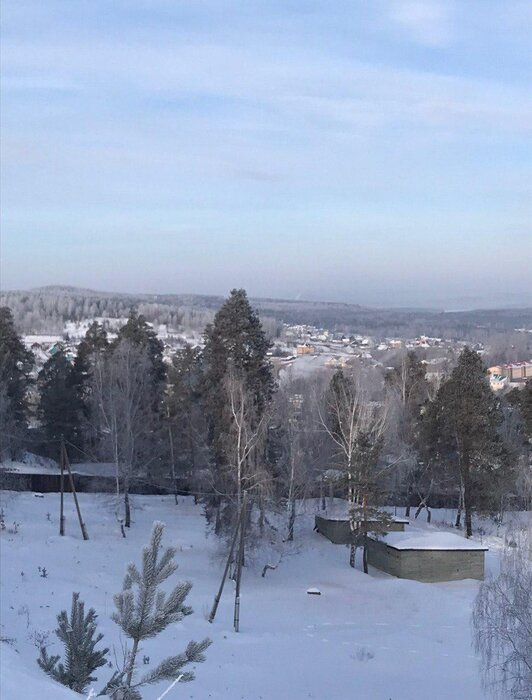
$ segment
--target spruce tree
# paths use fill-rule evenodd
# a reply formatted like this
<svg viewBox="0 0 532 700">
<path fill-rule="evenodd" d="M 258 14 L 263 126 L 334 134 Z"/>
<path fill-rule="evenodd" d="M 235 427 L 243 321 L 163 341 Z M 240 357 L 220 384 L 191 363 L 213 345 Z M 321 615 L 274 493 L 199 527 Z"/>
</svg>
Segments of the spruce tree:
<svg viewBox="0 0 532 700">
<path fill-rule="evenodd" d="M 178 569 L 174 559 L 176 551 L 172 546 L 161 551 L 161 544 L 164 528 L 163 523 L 155 522 L 153 527 L 150 544 L 143 549 L 141 570 L 133 563 L 128 565 L 121 592 L 113 597 L 117 610 L 112 617 L 132 643 L 132 648 L 128 656 L 125 668 L 114 676 L 104 691 L 115 695 L 120 689 L 123 700 L 137 700 L 140 696 L 138 688 L 164 680 L 172 681 L 182 674 L 181 681 L 190 681 L 195 678 L 192 671 L 181 672 L 187 664 L 203 662 L 205 657 L 203 653 L 212 642 L 207 638 L 200 642 L 190 642 L 183 653 L 166 658 L 154 669 L 143 676 L 139 681 L 135 681 L 136 660 L 140 643 L 156 636 L 171 624 L 180 621 L 186 616 L 192 614 L 192 609 L 185 605 L 185 600 L 192 586 L 191 582 L 179 582 L 168 595 L 159 588 Z"/>
<path fill-rule="evenodd" d="M 29 411 L 27 400 L 27 391 L 31 383 L 30 374 L 34 360 L 32 353 L 26 349 L 20 337 L 16 331 L 11 310 L 7 307 L 0 307 L 0 459 L 7 457 L 12 458 L 16 457 L 23 446 L 28 426 Z"/>
<path fill-rule="evenodd" d="M 89 683 L 97 679 L 92 674 L 100 667 L 106 664 L 106 656 L 109 649 L 96 650 L 96 645 L 104 638 L 101 633 L 96 634 L 96 627 L 97 615 L 92 607 L 85 616 L 84 602 L 79 600 L 79 593 L 73 593 L 70 618 L 64 609 L 58 616 L 58 627 L 55 632 L 57 636 L 64 646 L 64 662 L 60 662 L 60 655 L 49 656 L 45 647 L 41 647 L 40 656 L 37 660 L 40 667 L 49 675 L 60 683 L 80 693 L 84 691 Z"/>
<path fill-rule="evenodd" d="M 81 431 L 81 426 L 83 411 L 83 402 L 73 365 L 67 356 L 63 347 L 60 348 L 48 359 L 39 374 L 38 381 L 40 392 L 40 399 L 38 411 L 43 437 L 47 444 L 49 453 L 56 455 L 61 436 L 68 442 L 80 448 L 82 442 Z"/>
<path fill-rule="evenodd" d="M 433 403 L 428 405 L 424 416 L 421 446 L 425 457 L 444 468 L 449 464 L 453 465 L 460 481 L 457 485 L 463 489 L 463 495 L 466 533 L 468 537 L 472 535 L 472 515 L 475 510 L 493 508 L 498 501 L 501 491 L 510 476 L 508 452 L 499 433 L 502 417 L 497 400 L 490 388 L 480 354 L 466 347 L 461 354 L 448 380 L 442 384 Z"/>
</svg>

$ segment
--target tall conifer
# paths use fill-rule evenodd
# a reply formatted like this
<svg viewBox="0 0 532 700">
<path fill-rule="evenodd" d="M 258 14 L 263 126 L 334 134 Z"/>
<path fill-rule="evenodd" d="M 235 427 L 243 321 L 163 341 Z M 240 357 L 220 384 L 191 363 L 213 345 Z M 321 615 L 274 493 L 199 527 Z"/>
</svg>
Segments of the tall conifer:
<svg viewBox="0 0 532 700">
<path fill-rule="evenodd" d="M 433 403 L 428 406 L 425 416 L 422 442 L 425 456 L 444 467 L 449 464 L 455 467 L 463 489 L 466 535 L 472 536 L 472 514 L 476 509 L 489 508 L 497 501 L 503 484 L 509 476 L 509 456 L 499 432 L 502 418 L 497 399 L 490 388 L 480 354 L 466 347 L 461 354 L 457 364 L 448 380 L 442 384 Z"/>
<path fill-rule="evenodd" d="M 11 310 L 7 307 L 0 307 L 0 459 L 7 457 L 13 458 L 20 452 L 28 425 L 29 412 L 27 398 L 27 391 L 31 382 L 30 375 L 33 364 L 33 355 L 25 347 L 15 328 Z"/>
</svg>

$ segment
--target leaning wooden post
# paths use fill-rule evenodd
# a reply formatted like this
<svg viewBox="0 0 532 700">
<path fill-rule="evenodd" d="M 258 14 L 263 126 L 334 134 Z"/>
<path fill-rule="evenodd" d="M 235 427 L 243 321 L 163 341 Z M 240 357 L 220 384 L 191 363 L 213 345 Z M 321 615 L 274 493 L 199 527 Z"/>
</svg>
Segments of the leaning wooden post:
<svg viewBox="0 0 532 700">
<path fill-rule="evenodd" d="M 62 435 L 61 437 L 60 460 L 60 528 L 59 532 L 60 536 L 64 536 L 65 532 L 64 502 L 64 440 Z"/>
<path fill-rule="evenodd" d="M 242 567 L 244 556 L 245 530 L 247 505 L 247 492 L 244 491 L 242 507 L 242 511 L 243 515 L 240 530 L 240 536 L 239 549 L 237 559 L 236 586 L 235 591 L 234 623 L 234 628 L 237 633 L 239 630 L 240 604 L 240 597 L 241 579 Z"/>
<path fill-rule="evenodd" d="M 66 464 L 69 477 L 69 481 L 74 499 L 79 521 L 82 534 L 84 541 L 89 539 L 85 526 L 83 522 L 79 505 L 76 492 L 73 478 L 70 464 L 66 450 L 63 442 L 63 448 L 64 460 Z"/>
<path fill-rule="evenodd" d="M 224 586 L 231 563 L 236 542 L 242 523 L 244 509 L 242 509 L 238 515 L 231 542 L 230 549 L 219 589 L 217 593 L 209 616 L 208 620 L 211 624 L 215 617 Z"/>
</svg>

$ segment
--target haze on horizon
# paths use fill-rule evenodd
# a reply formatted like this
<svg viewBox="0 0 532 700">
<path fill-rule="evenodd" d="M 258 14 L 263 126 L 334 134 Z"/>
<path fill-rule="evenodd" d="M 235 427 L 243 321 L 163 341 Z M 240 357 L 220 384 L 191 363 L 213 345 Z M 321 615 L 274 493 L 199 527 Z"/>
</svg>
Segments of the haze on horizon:
<svg viewBox="0 0 532 700">
<path fill-rule="evenodd" d="M 245 287 L 251 296 L 343 301 L 369 305 L 462 307 L 531 304 L 530 88 L 532 8 L 528 2 L 497 0 L 343 0 L 339 2 L 280 0 L 242 2 L 143 0 L 81 3 L 3 0 L 1 133 L 2 147 L 1 289 L 58 284 L 125 292 L 226 294 L 231 287 Z"/>
</svg>

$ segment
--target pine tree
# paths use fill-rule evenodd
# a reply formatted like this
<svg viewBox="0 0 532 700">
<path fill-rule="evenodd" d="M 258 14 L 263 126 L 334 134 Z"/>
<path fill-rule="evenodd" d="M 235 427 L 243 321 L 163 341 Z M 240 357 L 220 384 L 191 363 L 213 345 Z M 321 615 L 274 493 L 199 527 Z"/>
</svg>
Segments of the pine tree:
<svg viewBox="0 0 532 700">
<path fill-rule="evenodd" d="M 214 323 L 205 330 L 203 398 L 208 425 L 209 441 L 212 452 L 215 470 L 213 475 L 214 489 L 223 492 L 235 488 L 241 493 L 243 479 L 232 472 L 246 473 L 253 476 L 249 484 L 251 490 L 260 481 L 263 486 L 255 490 L 261 513 L 263 509 L 263 497 L 268 481 L 264 468 L 266 461 L 265 417 L 273 396 L 274 382 L 271 366 L 267 356 L 269 345 L 257 313 L 251 307 L 245 291 L 234 289 L 215 317 Z M 220 533 L 223 524 L 230 526 L 236 517 L 239 502 L 214 497 L 207 504 L 208 511 L 216 510 L 215 532 Z M 245 464 L 241 464 L 242 450 L 235 448 L 235 444 L 242 436 L 244 428 L 246 433 L 253 438 L 253 448 L 246 453 L 244 460 Z M 245 407 L 245 420 L 238 422 L 235 417 Z M 235 388 L 239 396 L 235 412 Z M 254 477 L 263 471 L 259 480 Z"/>
<path fill-rule="evenodd" d="M 135 345 L 141 346 L 146 348 L 152 367 L 152 375 L 155 387 L 166 379 L 166 368 L 163 359 L 163 343 L 158 339 L 154 330 L 146 321 L 143 315 L 139 315 L 132 311 L 125 325 L 120 328 L 115 344 L 118 345 L 123 339 Z"/>
<path fill-rule="evenodd" d="M 205 345 L 203 356 L 205 370 L 204 385 L 205 398 L 216 462 L 222 466 L 225 462 L 224 439 L 230 421 L 224 387 L 230 372 L 234 373 L 245 382 L 246 389 L 250 392 L 259 420 L 270 401 L 273 393 L 274 383 L 271 367 L 267 357 L 269 346 L 257 314 L 250 305 L 245 289 L 233 289 L 229 297 L 217 313 L 213 324 L 208 326 L 205 332 Z"/>
<path fill-rule="evenodd" d="M 96 627 L 97 615 L 92 607 L 85 616 L 84 602 L 79 600 L 79 593 L 73 593 L 70 619 L 64 609 L 57 617 L 58 625 L 55 633 L 64 646 L 65 653 L 64 663 L 59 662 L 61 656 L 57 655 L 49 656 L 45 647 L 41 647 L 40 656 L 37 660 L 40 667 L 49 675 L 60 683 L 80 693 L 84 691 L 88 684 L 97 679 L 91 674 L 106 663 L 106 655 L 110 649 L 95 650 L 96 645 L 104 638 L 101 633 L 96 634 Z"/>
<path fill-rule="evenodd" d="M 78 345 L 72 371 L 72 383 L 77 389 L 82 403 L 83 431 L 84 435 L 85 449 L 96 451 L 98 438 L 101 428 L 91 395 L 93 386 L 92 375 L 99 356 L 107 352 L 110 346 L 105 328 L 97 322 L 93 322 L 89 327 L 84 338 Z"/>
<path fill-rule="evenodd" d="M 66 354 L 64 348 L 60 347 L 47 361 L 40 372 L 38 378 L 38 383 L 40 391 L 40 400 L 38 410 L 43 436 L 49 446 L 49 453 L 55 455 L 62 435 L 66 441 L 80 447 L 82 442 L 81 431 L 81 425 L 83 410 L 83 401 L 80 392 L 80 386 L 75 374 L 73 366 Z"/>
<path fill-rule="evenodd" d="M 529 379 L 522 388 L 514 388 L 506 395 L 506 399 L 510 404 L 518 409 L 520 416 L 522 425 L 521 429 L 528 442 L 532 441 L 532 379 Z"/>
<path fill-rule="evenodd" d="M 78 344 L 76 357 L 74 361 L 74 371 L 79 377 L 82 384 L 86 387 L 91 369 L 91 360 L 94 354 L 105 352 L 109 347 L 109 343 L 106 330 L 102 325 L 95 321 L 89 327 L 82 341 Z"/>
<path fill-rule="evenodd" d="M 159 587 L 176 571 L 177 565 L 174 560 L 176 549 L 170 546 L 161 552 L 161 544 L 164 528 L 162 523 L 156 522 L 153 527 L 150 544 L 143 549 L 141 570 L 133 563 L 129 564 L 124 580 L 122 592 L 114 596 L 117 611 L 111 617 L 132 641 L 132 647 L 123 671 L 116 674 L 106 688 L 107 693 L 111 692 L 116 693 L 120 688 L 123 700 L 135 700 L 140 697 L 137 688 L 164 680 L 173 680 L 182 674 L 181 681 L 190 681 L 194 679 L 194 673 L 181 671 L 187 664 L 205 661 L 203 653 L 212 642 L 207 638 L 200 642 L 190 642 L 183 653 L 166 658 L 154 669 L 135 682 L 134 678 L 136 661 L 140 643 L 156 636 L 171 624 L 179 621 L 192 613 L 192 609 L 185 605 L 185 600 L 192 586 L 191 582 L 179 582 L 167 596 Z"/>
<path fill-rule="evenodd" d="M 505 482 L 510 476 L 508 453 L 499 434 L 502 417 L 497 400 L 490 388 L 481 357 L 469 348 L 465 348 L 448 380 L 442 384 L 433 403 L 428 405 L 423 421 L 422 448 L 427 459 L 435 462 L 443 467 L 452 464 L 459 479 L 458 487 L 463 489 L 463 499 L 467 537 L 472 536 L 472 515 L 475 510 L 489 507 L 496 502 Z"/>
<path fill-rule="evenodd" d="M 0 459 L 7 457 L 12 458 L 17 456 L 23 444 L 28 425 L 29 410 L 27 400 L 27 391 L 31 383 L 29 375 L 33 365 L 33 355 L 25 347 L 15 328 L 11 310 L 7 307 L 0 307 Z"/>
</svg>

